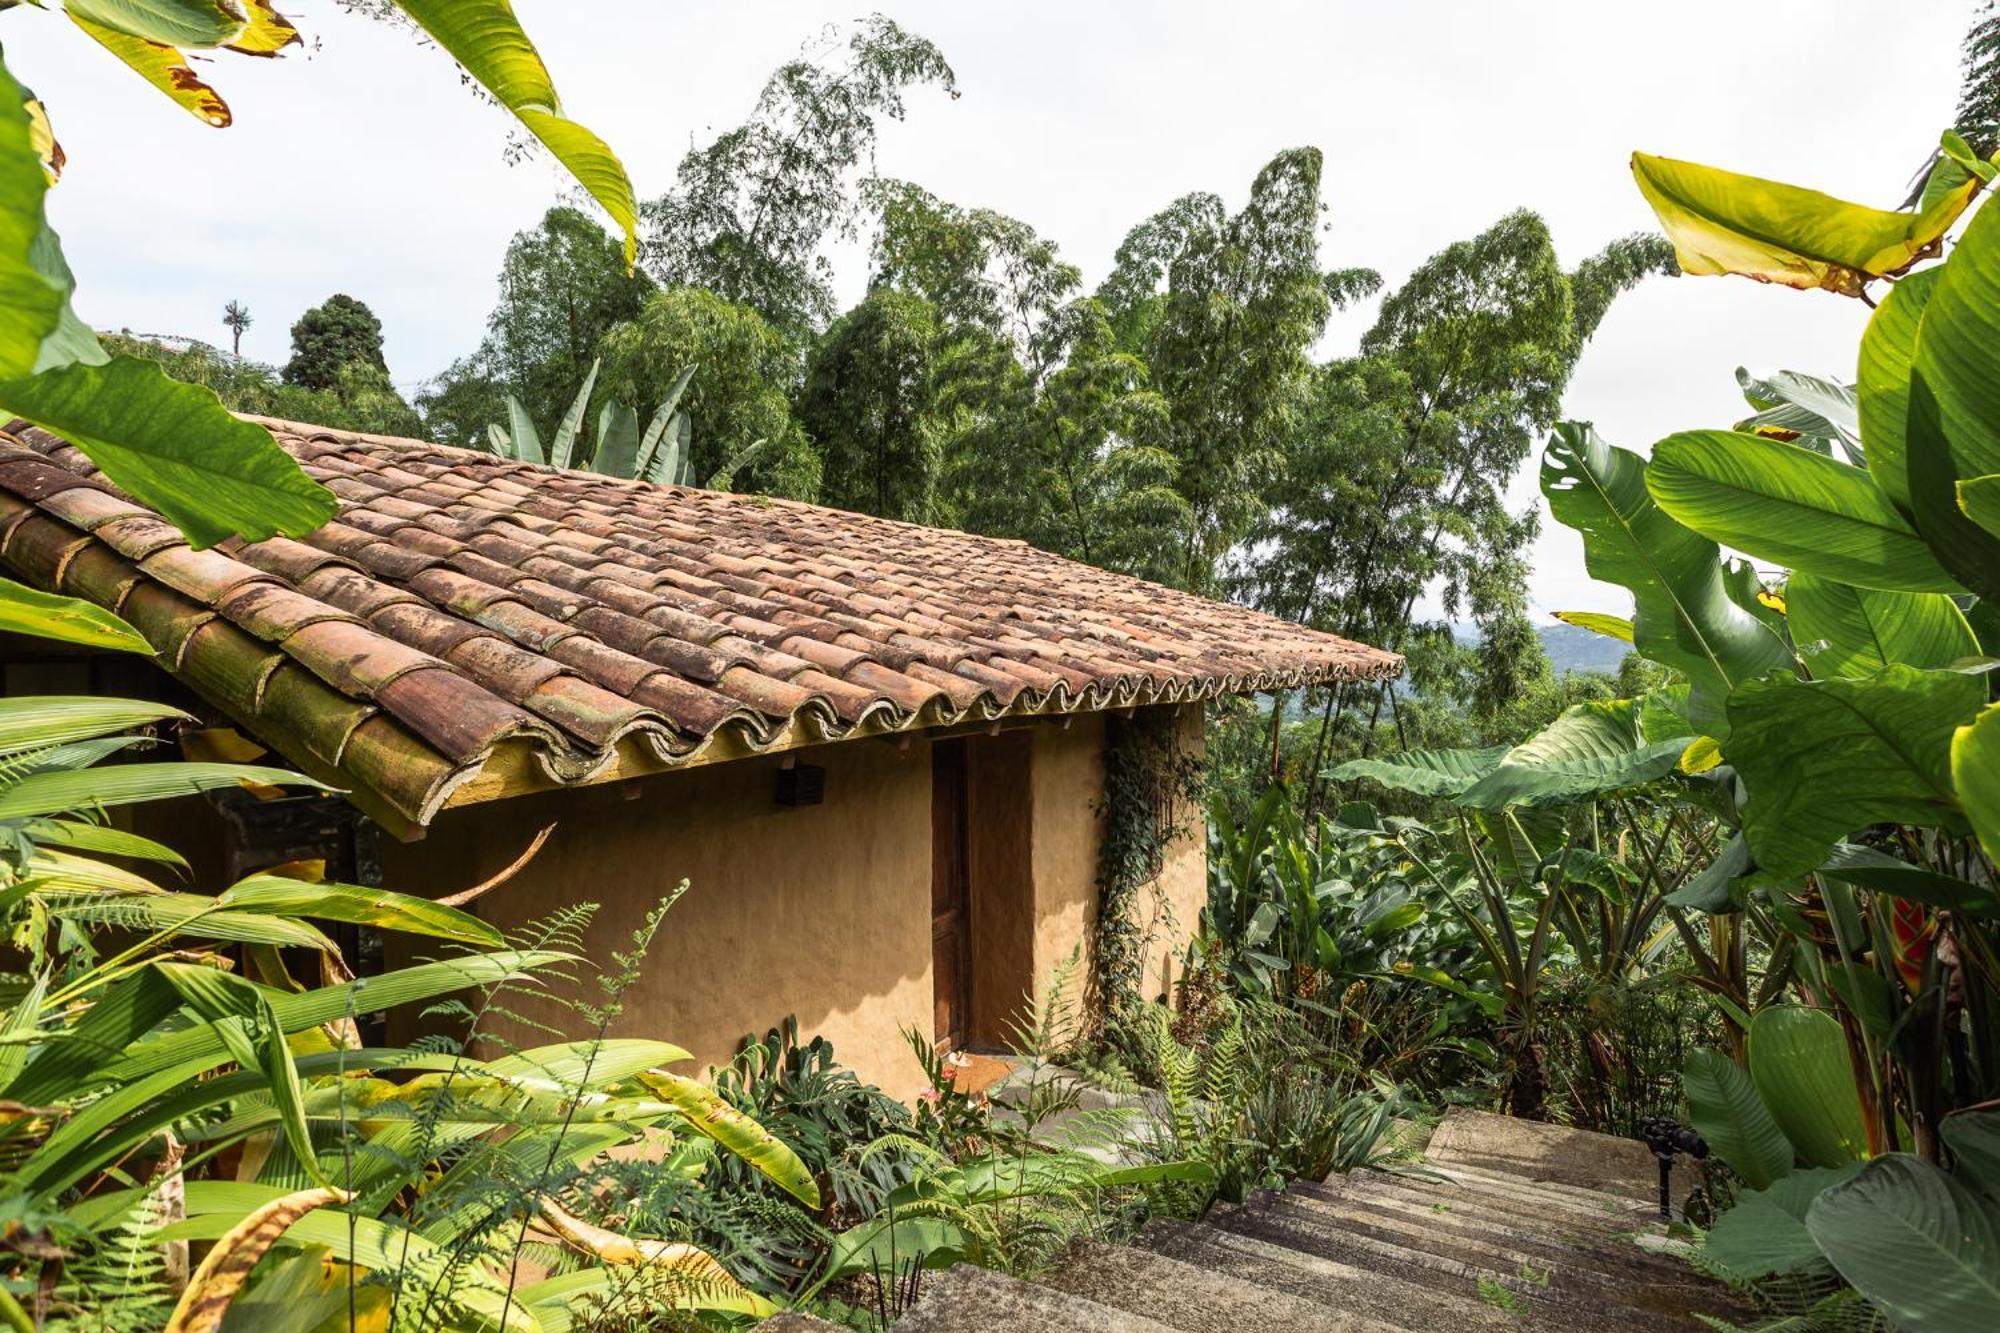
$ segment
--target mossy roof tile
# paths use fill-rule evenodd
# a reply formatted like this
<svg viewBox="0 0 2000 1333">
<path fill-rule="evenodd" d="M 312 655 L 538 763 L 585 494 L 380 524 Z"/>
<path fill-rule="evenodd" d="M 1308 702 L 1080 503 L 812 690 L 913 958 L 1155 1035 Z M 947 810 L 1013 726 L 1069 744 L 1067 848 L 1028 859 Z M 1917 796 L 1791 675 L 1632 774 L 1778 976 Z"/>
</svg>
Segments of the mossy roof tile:
<svg viewBox="0 0 2000 1333">
<path fill-rule="evenodd" d="M 266 420 L 279 442 L 343 501 L 338 517 L 309 535 L 193 551 L 178 531 L 109 485 L 78 450 L 20 421 L 0 431 L 0 556 L 24 580 L 121 610 L 176 672 L 274 748 L 408 825 L 422 824 L 500 752 L 526 752 L 542 786 L 593 779 L 637 753 L 653 768 L 689 761 L 727 737 L 722 754 L 1029 712 L 1086 711 L 1395 675 L 1400 658 L 1254 612 L 1063 560 L 1018 542 L 931 529 L 808 505 L 562 471 L 439 446 Z"/>
</svg>

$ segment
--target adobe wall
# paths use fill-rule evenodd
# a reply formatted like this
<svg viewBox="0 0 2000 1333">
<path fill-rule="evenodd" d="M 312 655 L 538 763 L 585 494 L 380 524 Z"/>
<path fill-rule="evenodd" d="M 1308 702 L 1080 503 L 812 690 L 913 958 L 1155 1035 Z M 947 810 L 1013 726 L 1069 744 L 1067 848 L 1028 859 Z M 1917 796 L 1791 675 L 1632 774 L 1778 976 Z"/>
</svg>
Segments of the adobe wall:
<svg viewBox="0 0 2000 1333">
<path fill-rule="evenodd" d="M 729 1059 L 739 1039 L 795 1013 L 802 1035 L 824 1034 L 842 1062 L 899 1097 L 912 1097 L 923 1085 L 900 1029 L 912 1025 L 928 1036 L 931 1023 L 931 745 L 920 736 L 907 743 L 857 741 L 798 752 L 798 762 L 826 768 L 825 803 L 791 810 L 774 802 L 779 759 L 752 759 L 622 783 L 446 811 L 421 842 L 383 846 L 383 886 L 441 896 L 479 882 L 511 862 L 544 823 L 559 826 L 539 856 L 515 878 L 478 901 L 477 914 L 511 933 L 569 902 L 600 903 L 585 942 L 593 968 L 606 967 L 657 898 L 685 877 L 692 885 L 668 916 L 615 1033 L 671 1041 L 694 1053 L 693 1073 Z M 1105 719 L 1089 714 L 970 740 L 968 865 L 972 884 L 972 1040 L 979 1045 L 1002 1045 L 1032 986 L 1039 995 L 1059 963 L 1088 938 L 1096 906 Z M 1193 933 L 1205 891 L 1204 839 L 1197 810 L 1168 854 L 1158 889 L 1139 895 L 1149 997 L 1166 991 Z M 1192 705 L 1179 718 L 1182 750 L 1199 756 L 1203 710 Z M 413 946 L 392 935 L 389 965 L 405 961 Z M 572 1036 L 585 1035 L 574 1017 L 563 1020 Z"/>
<path fill-rule="evenodd" d="M 599 902 L 586 942 L 592 967 L 608 967 L 611 949 L 624 949 L 649 908 L 684 877 L 691 885 L 667 917 L 616 1032 L 675 1042 L 694 1053 L 693 1073 L 729 1058 L 740 1038 L 796 1013 L 802 1035 L 824 1034 L 840 1060 L 897 1096 L 914 1096 L 922 1080 L 898 1028 L 930 1026 L 930 754 L 920 739 L 905 747 L 863 740 L 800 752 L 799 761 L 827 769 L 824 804 L 790 810 L 775 804 L 778 759 L 753 759 L 608 786 L 445 812 L 423 841 L 384 848 L 384 885 L 439 894 L 477 883 L 515 859 L 538 826 L 557 820 L 558 828 L 534 863 L 477 903 L 478 914 L 510 932 L 566 903 Z"/>
</svg>

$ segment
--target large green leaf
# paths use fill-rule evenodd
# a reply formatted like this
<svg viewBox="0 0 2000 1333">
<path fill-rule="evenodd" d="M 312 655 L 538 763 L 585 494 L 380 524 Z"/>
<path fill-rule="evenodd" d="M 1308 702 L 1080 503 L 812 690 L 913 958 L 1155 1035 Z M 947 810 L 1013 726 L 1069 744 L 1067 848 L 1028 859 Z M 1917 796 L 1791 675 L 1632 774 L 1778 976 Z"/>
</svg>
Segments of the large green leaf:
<svg viewBox="0 0 2000 1333">
<path fill-rule="evenodd" d="M 1909 414 L 1910 384 L 1920 326 L 1928 302 L 1944 269 L 1933 267 L 1914 273 L 1896 284 L 1871 317 L 1860 344 L 1857 391 L 1862 435 L 1869 471 L 1880 489 L 1906 512 L 1910 507 L 1907 477 L 1906 422 Z"/>
<path fill-rule="evenodd" d="M 1952 598 L 1940 593 L 1912 593 L 1860 588 L 1801 572 L 1789 579 L 1785 597 L 1793 641 L 1815 676 L 1866 676 L 1894 662 L 1925 669 L 1942 668 L 1979 653 L 1976 637 Z"/>
<path fill-rule="evenodd" d="M 1743 830 L 1759 869 L 1778 877 L 1801 875 L 1818 867 L 1833 844 L 1850 832 L 1880 821 L 1936 826 L 1955 816 L 1959 810 L 1949 769 L 1952 734 L 1985 703 L 1985 683 L 1981 676 L 1892 665 L 1867 678 L 1803 681 L 1785 672 L 1740 686 L 1728 703 L 1732 734 L 1726 750 L 1744 785 Z"/>
<path fill-rule="evenodd" d="M 1835 846 L 1818 872 L 1824 878 L 1882 891 L 1905 900 L 1965 914 L 1992 915 L 2000 911 L 1993 889 L 1911 864 L 1867 846 L 1844 843 Z"/>
<path fill-rule="evenodd" d="M 1980 182 L 1970 177 L 1917 214 L 1869 208 L 1803 188 L 1690 163 L 1635 153 L 1631 164 L 1637 183 L 1673 243 L 1682 272 L 1692 275 L 1737 274 L 1807 290 L 1818 288 L 1858 296 L 1870 279 L 1898 274 L 1924 255 L 1935 253 L 1944 233 L 1966 207 Z"/>
<path fill-rule="evenodd" d="M 576 441 L 586 414 L 588 403 L 602 362 L 594 360 L 570 406 L 559 425 L 550 447 L 548 464 L 557 468 L 567 468 L 571 466 Z"/>
<path fill-rule="evenodd" d="M 27 696 L 0 699 L 0 753 L 53 746 L 188 716 L 172 706 L 150 702 L 86 696 Z"/>
<path fill-rule="evenodd" d="M 1906 518 L 1874 484 L 1868 472 L 1797 445 L 1729 431 L 1703 430 L 1674 434 L 1656 444 L 1645 478 L 1652 497 L 1673 518 L 1701 535 L 1763 560 L 1867 588 L 1952 592 L 1959 588 Z"/>
<path fill-rule="evenodd" d="M 609 476 L 629 479 L 635 477 L 640 443 L 640 429 L 636 411 L 628 405 L 610 399 L 599 412 L 597 440 L 590 463 L 591 470 Z"/>
<path fill-rule="evenodd" d="M 1995 537 L 2000 537 L 2000 474 L 1991 474 L 1957 481 L 1957 489 L 1960 509 L 1976 524 Z"/>
<path fill-rule="evenodd" d="M 67 306 L 67 290 L 52 284 L 36 256 L 47 230 L 43 203 L 48 184 L 28 102 L 31 95 L 0 65 L 0 309 L 6 312 L 0 323 L 0 380 L 27 374 L 37 365 L 44 340 L 56 332 Z"/>
<path fill-rule="evenodd" d="M 892 1271 L 915 1262 L 925 1267 L 945 1267 L 963 1260 L 972 1243 L 961 1227 L 941 1217 L 898 1215 L 892 1210 L 885 1210 L 837 1235 L 829 1248 L 825 1273 L 828 1280 Z"/>
<path fill-rule="evenodd" d="M 1940 420 L 1957 474 L 1965 478 L 2000 472 L 2000 212 L 1983 207 L 1974 217 L 1955 246 L 1924 308 L 1913 368 L 1936 396 Z"/>
<path fill-rule="evenodd" d="M 627 266 L 637 257 L 637 207 L 631 184 L 619 159 L 597 135 L 565 116 L 548 71 L 505 0 L 398 0 L 398 5 L 534 135 L 610 215 L 624 233 Z"/>
<path fill-rule="evenodd" d="M 1779 371 L 1765 377 L 1756 377 L 1739 367 L 1736 375 L 1748 401 L 1760 411 L 1735 425 L 1735 430 L 1785 439 L 1794 437 L 1819 453 L 1830 453 L 1836 446 L 1853 462 L 1860 463 L 1862 456 L 1857 396 L 1854 387 L 1795 371 Z"/>
<path fill-rule="evenodd" d="M 331 492 L 306 476 L 264 428 L 231 415 L 211 389 L 173 381 L 154 362 L 120 356 L 102 365 L 75 363 L 0 384 L 0 406 L 69 439 L 89 456 L 114 483 L 173 522 L 200 548 L 234 535 L 257 541 L 279 533 L 300 537 L 330 519 L 338 506 Z"/>
<path fill-rule="evenodd" d="M 1703 1046 L 1689 1055 L 1683 1074 L 1683 1089 L 1688 1102 L 1691 1123 L 1712 1151 L 1754 1190 L 1767 1188 L 1791 1171 L 1795 1155 L 1793 1146 L 1760 1098 L 1748 1073 L 1725 1053 Z"/>
<path fill-rule="evenodd" d="M 1460 803 L 1493 812 L 1512 805 L 1544 806 L 1562 803 L 1643 784 L 1669 774 L 1693 737 L 1689 734 L 1650 742 L 1641 733 L 1638 701 L 1618 700 L 1574 705 L 1536 735 L 1505 752 L 1497 766 L 1460 795 Z"/>
<path fill-rule="evenodd" d="M 1940 1121 L 1939 1132 L 1952 1157 L 1954 1174 L 1996 1203 L 2000 1203 L 2000 1111 L 1961 1111 L 1947 1116 Z"/>
<path fill-rule="evenodd" d="M 1893 1154 L 1868 1164 L 1854 1179 L 1823 1192 L 1808 1211 L 1806 1228 L 1840 1275 L 1903 1328 L 1931 1333 L 1988 1333 L 2000 1308 L 2000 1217 L 1994 1205 L 1925 1161 L 1905 1154 Z"/>
<path fill-rule="evenodd" d="M 1552 438 L 1544 455 L 1540 484 L 1555 517 L 1584 537 L 1586 569 L 1592 576 L 1627 588 L 1634 596 L 1633 643 L 1642 655 L 1682 672 L 1704 697 L 1695 725 L 1718 736 L 1725 727 L 1719 704 L 1733 686 L 1792 661 L 1782 639 L 1730 597 L 1717 545 L 1678 523 L 1655 503 L 1646 485 L 1647 463 L 1636 454 L 1607 445 L 1585 424 L 1563 423 Z"/>
<path fill-rule="evenodd" d="M 1827 1189 L 1853 1178 L 1863 1167 L 1857 1162 L 1836 1168 L 1816 1168 L 1792 1173 L 1764 1188 L 1745 1193 L 1715 1223 L 1704 1240 L 1703 1257 L 1724 1268 L 1734 1282 L 1817 1268 L 1826 1261 L 1804 1223 L 1812 1203 Z"/>
<path fill-rule="evenodd" d="M 1966 589 L 1988 602 L 2000 601 L 2000 540 L 1962 510 L 1958 486 L 1961 479 L 1942 428 L 1937 398 L 1922 373 L 1912 375 L 1905 439 L 1907 455 L 1905 460 L 1911 522 L 1938 562 Z"/>
<path fill-rule="evenodd" d="M 2000 703 L 1984 708 L 1973 721 L 1957 729 L 1952 737 L 1950 763 L 1952 780 L 1961 804 L 1982 847 L 1990 858 L 2000 863 Z"/>
<path fill-rule="evenodd" d="M 528 410 L 518 397 L 510 393 L 506 397 L 510 424 L 508 457 L 520 461 L 539 464 L 547 461 L 540 439 Z"/>
<path fill-rule="evenodd" d="M 1839 1022 L 1825 1011 L 1794 1005 L 1764 1007 L 1753 1017 L 1748 1038 L 1748 1067 L 1755 1090 L 1801 1159 L 1809 1166 L 1837 1167 L 1866 1155 L 1867 1137 L 1848 1057 L 1846 1040 Z"/>
<path fill-rule="evenodd" d="M 1410 750 L 1391 755 L 1351 760 L 1332 770 L 1330 776 L 1341 781 L 1368 779 L 1390 789 L 1426 796 L 1457 796 L 1491 771 L 1510 748 L 1503 745 L 1480 749 L 1438 749 Z"/>
<path fill-rule="evenodd" d="M 207 1022 L 222 1040 L 240 1067 L 261 1072 L 275 1106 L 286 1143 L 316 1184 L 326 1185 L 332 1182 L 319 1170 L 304 1112 L 302 1082 L 267 993 L 244 979 L 211 967 L 164 963 L 158 965 L 163 976 L 179 991 L 191 1011 Z"/>
<path fill-rule="evenodd" d="M 152 647 L 142 636 L 111 612 L 78 599 L 41 592 L 0 577 L 0 630 L 108 650 L 152 653 Z"/>
<path fill-rule="evenodd" d="M 728 1104 L 703 1083 L 656 1068 L 638 1075 L 643 1085 L 678 1108 L 689 1127 L 710 1138 L 814 1210 L 821 1206 L 821 1193 L 811 1173 L 793 1150 L 762 1125 Z"/>
</svg>

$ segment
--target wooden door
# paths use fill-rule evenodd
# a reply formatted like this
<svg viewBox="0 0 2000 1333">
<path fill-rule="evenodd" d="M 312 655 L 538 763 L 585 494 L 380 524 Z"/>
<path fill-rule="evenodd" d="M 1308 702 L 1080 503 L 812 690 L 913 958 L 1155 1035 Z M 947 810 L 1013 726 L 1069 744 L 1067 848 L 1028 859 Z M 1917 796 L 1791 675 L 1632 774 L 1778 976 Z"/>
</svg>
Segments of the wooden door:
<svg viewBox="0 0 2000 1333">
<path fill-rule="evenodd" d="M 963 1043 L 969 1011 L 970 962 L 969 955 L 969 885 L 967 843 L 967 774 L 965 742 L 959 739 L 933 743 L 933 850 L 932 917 L 934 1000 L 934 1040 L 947 1049 L 958 1049 Z"/>
</svg>

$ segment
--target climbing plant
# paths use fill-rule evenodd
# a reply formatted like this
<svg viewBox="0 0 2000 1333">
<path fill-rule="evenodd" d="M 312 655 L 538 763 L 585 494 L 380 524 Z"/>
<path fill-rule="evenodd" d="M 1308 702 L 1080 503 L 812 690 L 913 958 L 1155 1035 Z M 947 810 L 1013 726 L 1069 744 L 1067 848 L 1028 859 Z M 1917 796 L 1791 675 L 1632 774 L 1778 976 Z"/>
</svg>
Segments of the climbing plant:
<svg viewBox="0 0 2000 1333">
<path fill-rule="evenodd" d="M 1190 835 L 1189 816 L 1202 809 L 1202 768 L 1198 758 L 1181 748 L 1174 708 L 1139 709 L 1127 716 L 1107 715 L 1097 914 L 1090 980 L 1099 1013 L 1115 1014 L 1140 1004 L 1144 952 L 1149 937 L 1137 908 L 1145 891 L 1154 893 L 1155 922 L 1172 915 L 1160 884 L 1168 849 L 1177 840 Z"/>
</svg>

